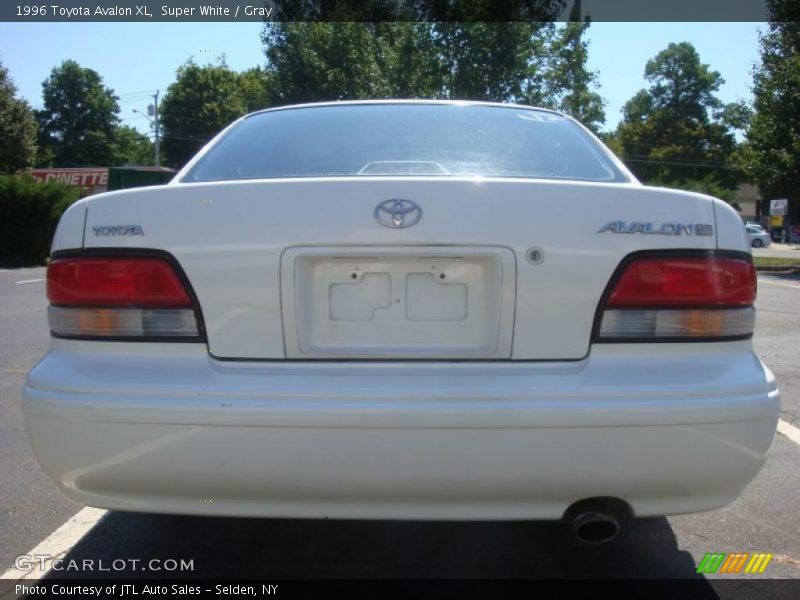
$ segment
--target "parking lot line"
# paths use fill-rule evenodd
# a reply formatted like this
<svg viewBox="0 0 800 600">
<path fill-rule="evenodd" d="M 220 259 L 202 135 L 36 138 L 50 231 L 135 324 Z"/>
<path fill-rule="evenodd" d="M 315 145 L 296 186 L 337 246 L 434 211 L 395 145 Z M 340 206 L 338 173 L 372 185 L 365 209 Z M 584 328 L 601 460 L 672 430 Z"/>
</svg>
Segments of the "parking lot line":
<svg viewBox="0 0 800 600">
<path fill-rule="evenodd" d="M 793 285 L 780 282 L 773 281 L 769 279 L 765 278 L 759 277 L 759 282 L 766 283 L 783 287 L 786 287 L 800 290 L 800 285 Z"/>
<path fill-rule="evenodd" d="M 23 280 L 15 282 L 17 284 L 22 284 L 45 281 L 44 280 L 44 278 L 36 278 L 38 279 Z"/>
<path fill-rule="evenodd" d="M 23 555 L 26 563 L 32 566 L 31 570 L 18 569 L 15 565 L 0 576 L 0 597 L 6 594 L 17 581 L 36 581 L 47 575 L 52 566 L 52 560 L 62 558 L 68 554 L 71 550 L 109 511 L 91 507 L 85 507 L 69 519 L 35 547 Z M 800 429 L 779 418 L 777 428 L 778 432 L 796 444 L 800 445 Z M 39 561 L 40 557 L 48 557 L 44 568 L 40 568 Z"/>
<path fill-rule="evenodd" d="M 45 576 L 52 566 L 52 559 L 63 558 L 80 539 L 101 519 L 107 514 L 107 510 L 90 507 L 85 507 L 69 519 L 35 547 L 23 555 L 26 563 L 30 563 L 33 567 L 30 571 L 18 569 L 16 564 L 5 572 L 0 578 L 4 580 L 37 580 Z M 40 568 L 39 558 L 46 555 L 49 559 L 45 564 L 45 568 Z M 0 595 L 5 593 L 4 585 L 0 584 Z"/>
<path fill-rule="evenodd" d="M 795 443 L 800 445 L 800 429 L 781 419 L 779 419 L 777 431 Z"/>
</svg>

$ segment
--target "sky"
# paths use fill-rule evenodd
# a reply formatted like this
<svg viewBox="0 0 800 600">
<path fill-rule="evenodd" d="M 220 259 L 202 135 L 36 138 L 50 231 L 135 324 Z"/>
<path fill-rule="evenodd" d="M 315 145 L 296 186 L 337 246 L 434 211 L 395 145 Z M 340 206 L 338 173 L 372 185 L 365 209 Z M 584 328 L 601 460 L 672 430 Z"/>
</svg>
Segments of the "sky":
<svg viewBox="0 0 800 600">
<path fill-rule="evenodd" d="M 191 58 L 200 63 L 212 62 L 223 53 L 231 69 L 242 70 L 265 63 L 260 36 L 262 25 L 257 23 L 11 23 L 0 23 L 0 61 L 8 68 L 20 94 L 35 108 L 41 107 L 41 85 L 53 67 L 68 58 L 97 71 L 120 98 L 121 120 L 145 133 L 149 126 L 147 119 L 132 110 L 146 111 L 150 95 L 159 90 L 162 95 L 175 76 L 176 69 Z M 723 102 L 751 99 L 751 71 L 759 56 L 758 31 L 766 26 L 762 23 L 619 23 L 597 22 L 589 28 L 589 67 L 599 73 L 599 92 L 606 100 L 606 129 L 616 128 L 623 104 L 647 83 L 642 76 L 646 62 L 672 42 L 688 41 L 695 45 L 702 61 L 721 73 L 726 82 L 717 94 Z"/>
</svg>

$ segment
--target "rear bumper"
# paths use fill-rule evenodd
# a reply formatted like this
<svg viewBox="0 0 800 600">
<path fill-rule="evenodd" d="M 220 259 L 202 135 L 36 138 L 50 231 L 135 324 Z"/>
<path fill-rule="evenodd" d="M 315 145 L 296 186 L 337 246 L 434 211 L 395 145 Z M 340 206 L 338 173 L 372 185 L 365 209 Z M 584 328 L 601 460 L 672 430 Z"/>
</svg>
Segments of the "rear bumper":
<svg viewBox="0 0 800 600">
<path fill-rule="evenodd" d="M 133 511 L 242 516 L 437 519 L 556 519 L 573 502 L 598 495 L 624 499 L 640 517 L 715 509 L 734 500 L 760 469 L 774 436 L 780 400 L 773 376 L 752 353 L 749 341 L 715 344 L 666 344 L 649 346 L 645 357 L 642 345 L 596 345 L 587 359 L 568 363 L 400 363 L 232 363 L 213 360 L 199 344 L 116 344 L 54 340 L 50 351 L 28 375 L 22 406 L 32 447 L 46 471 L 70 497 L 90 505 Z"/>
</svg>

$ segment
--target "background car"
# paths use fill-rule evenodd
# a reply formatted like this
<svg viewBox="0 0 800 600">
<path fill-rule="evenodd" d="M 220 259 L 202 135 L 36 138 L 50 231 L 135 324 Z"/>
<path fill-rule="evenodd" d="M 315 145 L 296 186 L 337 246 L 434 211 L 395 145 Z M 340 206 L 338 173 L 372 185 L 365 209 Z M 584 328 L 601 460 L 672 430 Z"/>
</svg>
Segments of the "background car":
<svg viewBox="0 0 800 600">
<path fill-rule="evenodd" d="M 757 248 L 770 245 L 772 240 L 771 239 L 769 233 L 764 230 L 751 225 L 746 226 L 747 237 L 751 246 Z"/>
</svg>

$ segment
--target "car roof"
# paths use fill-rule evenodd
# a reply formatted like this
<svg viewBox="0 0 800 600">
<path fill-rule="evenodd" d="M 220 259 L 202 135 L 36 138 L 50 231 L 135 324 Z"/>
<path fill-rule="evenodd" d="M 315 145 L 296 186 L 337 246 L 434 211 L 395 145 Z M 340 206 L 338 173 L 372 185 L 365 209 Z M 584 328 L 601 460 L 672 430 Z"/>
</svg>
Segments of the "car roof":
<svg viewBox="0 0 800 600">
<path fill-rule="evenodd" d="M 467 106 L 480 106 L 534 110 L 550 113 L 569 118 L 566 114 L 552 109 L 520 104 L 496 102 L 464 100 L 405 99 L 378 99 L 374 100 L 353 100 L 331 101 L 295 104 L 268 108 L 252 112 L 244 116 L 245 119 L 256 115 L 270 112 L 318 107 L 373 105 L 444 105 Z"/>
</svg>

